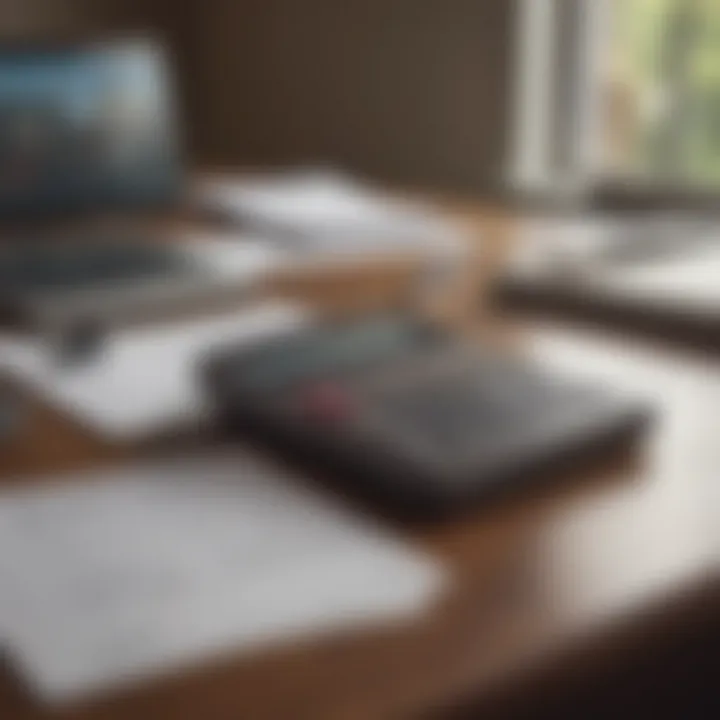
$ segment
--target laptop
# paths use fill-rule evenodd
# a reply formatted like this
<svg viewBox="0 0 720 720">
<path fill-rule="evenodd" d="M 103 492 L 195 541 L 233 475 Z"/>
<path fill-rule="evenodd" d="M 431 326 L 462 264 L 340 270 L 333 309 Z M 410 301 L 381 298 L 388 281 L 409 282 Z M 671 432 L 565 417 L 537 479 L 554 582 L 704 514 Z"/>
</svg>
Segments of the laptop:
<svg viewBox="0 0 720 720">
<path fill-rule="evenodd" d="M 144 36 L 114 40 L 0 47 L 0 308 L 3 320 L 51 327 L 68 322 L 113 322 L 161 308 L 177 308 L 179 301 L 221 298 L 246 290 L 247 283 L 273 263 L 267 248 L 232 243 L 200 247 L 198 243 L 161 242 L 146 215 L 183 205 L 185 188 L 179 127 L 168 59 L 160 43 Z M 93 222 L 102 214 L 106 222 Z"/>
</svg>

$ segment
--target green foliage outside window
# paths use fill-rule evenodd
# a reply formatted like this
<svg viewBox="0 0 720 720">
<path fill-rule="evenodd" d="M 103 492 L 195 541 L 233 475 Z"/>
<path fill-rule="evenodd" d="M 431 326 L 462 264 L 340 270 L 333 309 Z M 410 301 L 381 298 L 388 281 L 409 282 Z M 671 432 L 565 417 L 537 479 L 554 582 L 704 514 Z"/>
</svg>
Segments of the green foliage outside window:
<svg viewBox="0 0 720 720">
<path fill-rule="evenodd" d="M 630 165 L 655 178 L 704 184 L 720 184 L 720 0 L 615 0 L 614 47 L 614 62 L 635 94 L 636 115 L 633 157 L 629 158 Z"/>
</svg>

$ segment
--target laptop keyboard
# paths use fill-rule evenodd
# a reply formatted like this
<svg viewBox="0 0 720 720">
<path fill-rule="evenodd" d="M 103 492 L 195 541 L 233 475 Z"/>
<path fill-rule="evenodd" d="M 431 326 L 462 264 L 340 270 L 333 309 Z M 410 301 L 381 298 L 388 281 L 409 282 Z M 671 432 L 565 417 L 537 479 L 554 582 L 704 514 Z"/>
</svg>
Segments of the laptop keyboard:
<svg viewBox="0 0 720 720">
<path fill-rule="evenodd" d="M 0 257 L 0 287 L 4 293 L 75 289 L 104 285 L 108 285 L 190 272 L 193 266 L 184 255 L 173 248 L 147 242 L 132 241 L 115 244 L 100 242 L 52 246 L 45 245 L 12 249 Z"/>
</svg>

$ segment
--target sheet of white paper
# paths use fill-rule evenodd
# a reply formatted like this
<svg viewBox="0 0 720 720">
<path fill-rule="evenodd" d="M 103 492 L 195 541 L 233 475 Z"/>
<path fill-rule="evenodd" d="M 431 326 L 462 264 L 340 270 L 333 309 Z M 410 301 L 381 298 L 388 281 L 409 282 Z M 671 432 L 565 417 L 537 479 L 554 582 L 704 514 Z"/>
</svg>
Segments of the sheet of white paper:
<svg viewBox="0 0 720 720">
<path fill-rule="evenodd" d="M 261 175 L 240 180 L 217 180 L 205 183 L 199 190 L 208 203 L 216 205 L 268 239 L 289 250 L 317 256 L 351 255 L 405 251 L 424 252 L 431 258 L 453 256 L 464 250 L 466 244 L 459 231 L 439 214 L 421 204 L 399 200 L 365 185 L 341 173 L 309 170 Z"/>
<path fill-rule="evenodd" d="M 202 392 L 196 376 L 198 362 L 214 345 L 249 343 L 296 329 L 311 321 L 309 311 L 296 304 L 268 302 L 235 312 L 202 319 L 120 331 L 109 337 L 100 357 L 76 367 L 63 367 L 39 339 L 22 341 L 0 336 L 0 369 L 9 372 L 30 385 L 50 402 L 71 415 L 94 431 L 112 439 L 133 440 L 196 422 L 203 412 Z"/>
<path fill-rule="evenodd" d="M 250 281 L 263 278 L 283 264 L 285 253 L 267 240 L 245 234 L 235 233 L 220 233 L 214 232 L 201 235 L 197 233 L 189 233 L 183 246 L 183 251 L 194 258 L 199 265 L 208 269 L 220 278 L 237 279 Z"/>
<path fill-rule="evenodd" d="M 40 698 L 53 704 L 74 701 L 184 666 L 226 651 L 237 652 L 367 623 L 402 618 L 424 610 L 444 585 L 445 575 L 440 565 L 371 522 L 238 449 L 225 448 L 206 457 L 179 458 L 67 478 L 65 482 L 40 489 L 5 492 L 0 499 L 0 638 L 26 681 Z"/>
</svg>

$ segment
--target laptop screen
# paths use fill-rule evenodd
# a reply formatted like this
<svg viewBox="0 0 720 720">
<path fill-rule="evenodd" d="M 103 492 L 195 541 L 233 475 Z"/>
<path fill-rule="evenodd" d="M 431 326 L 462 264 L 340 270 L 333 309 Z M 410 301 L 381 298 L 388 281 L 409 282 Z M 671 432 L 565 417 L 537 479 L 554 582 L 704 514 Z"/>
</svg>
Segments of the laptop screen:
<svg viewBox="0 0 720 720">
<path fill-rule="evenodd" d="M 180 190 L 182 178 L 172 97 L 164 53 L 159 45 L 145 39 L 110 43 L 39 49 L 0 48 L 0 218 L 16 218 L 56 212 L 82 211 L 121 206 L 144 206 L 170 202 Z"/>
</svg>

